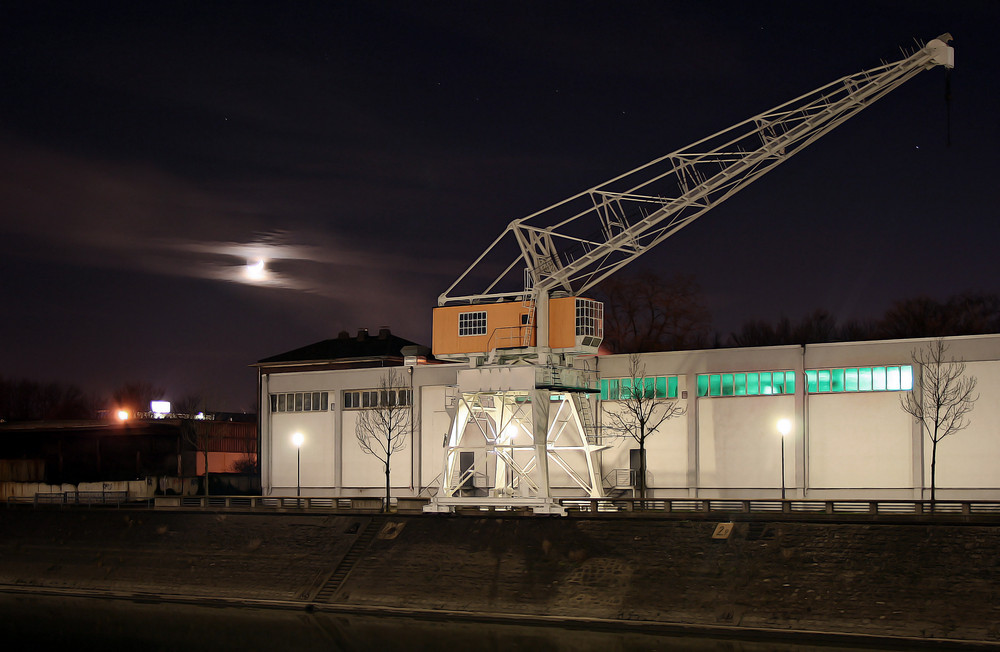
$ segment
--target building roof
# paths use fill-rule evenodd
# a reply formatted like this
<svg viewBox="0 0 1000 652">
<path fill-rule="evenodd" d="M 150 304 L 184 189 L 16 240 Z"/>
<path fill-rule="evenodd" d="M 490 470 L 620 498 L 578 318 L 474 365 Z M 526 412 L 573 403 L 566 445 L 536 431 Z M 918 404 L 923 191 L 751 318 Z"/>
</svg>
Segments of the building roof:
<svg viewBox="0 0 1000 652">
<path fill-rule="evenodd" d="M 337 338 L 325 340 L 283 353 L 259 360 L 255 366 L 268 367 L 289 364 L 304 364 L 333 363 L 346 365 L 367 362 L 379 367 L 387 363 L 401 364 L 406 356 L 415 356 L 430 357 L 430 351 L 427 347 L 394 335 L 387 328 L 383 328 L 375 335 L 370 335 L 366 329 L 361 329 L 355 337 L 350 336 L 346 331 L 342 331 Z"/>
</svg>

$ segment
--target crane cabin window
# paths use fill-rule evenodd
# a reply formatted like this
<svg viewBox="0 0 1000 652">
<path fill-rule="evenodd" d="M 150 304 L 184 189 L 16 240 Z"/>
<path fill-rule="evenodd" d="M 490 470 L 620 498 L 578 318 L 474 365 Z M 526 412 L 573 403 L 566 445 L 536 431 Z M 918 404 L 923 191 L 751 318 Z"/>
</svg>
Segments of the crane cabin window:
<svg viewBox="0 0 1000 652">
<path fill-rule="evenodd" d="M 576 328 L 576 335 L 603 338 L 603 303 L 586 299 L 577 299 L 575 308 Z"/>
<path fill-rule="evenodd" d="M 487 315 L 486 311 L 475 311 L 477 312 L 459 313 L 459 336 L 478 336 L 487 334 Z"/>
</svg>

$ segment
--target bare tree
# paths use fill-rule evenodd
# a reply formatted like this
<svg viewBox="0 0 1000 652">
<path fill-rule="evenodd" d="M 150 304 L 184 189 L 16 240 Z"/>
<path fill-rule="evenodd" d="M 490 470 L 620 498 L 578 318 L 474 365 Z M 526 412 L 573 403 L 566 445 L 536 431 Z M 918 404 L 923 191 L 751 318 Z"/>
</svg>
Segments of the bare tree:
<svg viewBox="0 0 1000 652">
<path fill-rule="evenodd" d="M 367 392 L 363 407 L 358 413 L 355 429 L 357 441 L 364 452 L 373 456 L 383 464 L 385 477 L 385 499 L 383 511 L 389 511 L 391 493 L 390 482 L 391 460 L 393 454 L 402 451 L 406 445 L 411 422 L 411 391 L 404 383 L 404 376 L 395 369 L 390 369 L 380 378 L 378 389 Z"/>
<path fill-rule="evenodd" d="M 612 277 L 597 287 L 598 297 L 604 301 L 604 346 L 617 353 L 681 350 L 703 346 L 708 340 L 711 322 L 709 311 L 704 307 L 699 287 L 693 276 L 680 274 L 665 278 L 653 272 L 646 270 L 636 274 Z"/>
<path fill-rule="evenodd" d="M 948 347 L 943 339 L 936 339 L 920 349 L 914 349 L 912 357 L 919 385 L 915 383 L 911 391 L 900 397 L 901 407 L 918 421 L 932 443 L 931 466 L 931 496 L 932 510 L 936 495 L 936 457 L 938 443 L 946 437 L 967 428 L 970 424 L 968 416 L 979 396 L 975 392 L 977 381 L 974 376 L 965 376 L 966 364 L 962 361 L 946 357 Z"/>
<path fill-rule="evenodd" d="M 623 386 L 619 388 L 618 409 L 606 412 L 608 421 L 607 428 L 620 436 L 632 438 L 639 446 L 639 463 L 638 492 L 640 499 L 645 499 L 646 487 L 646 459 L 645 448 L 647 439 L 656 433 L 658 427 L 668 420 L 685 414 L 687 408 L 679 406 L 677 400 L 656 395 L 655 379 L 646 377 L 645 367 L 638 354 L 630 354 L 629 359 L 629 369 L 628 373 L 631 387 Z"/>
</svg>

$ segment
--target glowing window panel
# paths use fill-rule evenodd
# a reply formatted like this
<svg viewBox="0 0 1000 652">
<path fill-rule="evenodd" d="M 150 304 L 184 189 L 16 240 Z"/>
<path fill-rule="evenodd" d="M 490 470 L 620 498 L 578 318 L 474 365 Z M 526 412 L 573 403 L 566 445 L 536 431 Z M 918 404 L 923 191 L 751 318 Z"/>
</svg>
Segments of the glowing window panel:
<svg viewBox="0 0 1000 652">
<path fill-rule="evenodd" d="M 886 367 L 886 386 L 887 390 L 896 391 L 900 390 L 900 371 L 899 367 Z"/>
<path fill-rule="evenodd" d="M 639 395 L 649 398 L 677 398 L 678 393 L 678 382 L 676 376 L 651 376 L 644 379 L 619 378 L 601 379 L 601 400 L 626 400 L 633 396 L 633 390 Z"/>
<path fill-rule="evenodd" d="M 834 369 L 830 371 L 831 375 L 831 391 L 836 392 L 841 392 L 845 391 L 845 369 Z"/>
<path fill-rule="evenodd" d="M 760 372 L 712 374 L 699 375 L 697 379 L 699 396 L 719 397 L 794 394 L 795 388 L 795 372 L 788 371 L 784 372 Z"/>
<path fill-rule="evenodd" d="M 900 365 L 898 366 L 887 366 L 810 370 L 806 370 L 807 388 L 808 393 L 844 393 L 882 391 L 908 391 L 912 389 L 912 365 Z"/>
<path fill-rule="evenodd" d="M 912 390 L 913 386 L 913 382 L 912 367 L 909 365 L 900 366 L 900 389 L 906 391 Z"/>
<path fill-rule="evenodd" d="M 886 367 L 872 367 L 872 385 L 873 391 L 882 391 L 886 390 Z"/>
<path fill-rule="evenodd" d="M 632 394 L 632 378 L 623 378 L 619 380 L 620 386 L 620 398 L 625 399 L 631 398 Z"/>
<path fill-rule="evenodd" d="M 858 391 L 858 369 L 854 368 L 849 368 L 845 370 L 845 391 L 852 392 Z"/>
<path fill-rule="evenodd" d="M 697 378 L 697 395 L 700 397 L 709 395 L 709 377 L 706 375 L 699 375 Z"/>
<path fill-rule="evenodd" d="M 859 368 L 859 380 L 858 391 L 872 391 L 872 377 L 871 368 Z"/>
</svg>

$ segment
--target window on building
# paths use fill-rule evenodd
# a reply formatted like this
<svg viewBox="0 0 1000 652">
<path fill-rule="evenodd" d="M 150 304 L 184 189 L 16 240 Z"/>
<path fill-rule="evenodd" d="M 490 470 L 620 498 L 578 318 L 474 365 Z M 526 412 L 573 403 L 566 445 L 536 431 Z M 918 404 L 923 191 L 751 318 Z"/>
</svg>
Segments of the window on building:
<svg viewBox="0 0 1000 652">
<path fill-rule="evenodd" d="M 332 407 L 329 401 L 329 392 L 320 392 L 305 392 L 270 394 L 270 400 L 271 412 L 293 412 L 316 411 L 326 411 Z"/>
<path fill-rule="evenodd" d="M 475 311 L 477 312 L 459 313 L 459 336 L 466 336 L 485 335 L 487 332 L 487 315 L 486 311 Z"/>
<path fill-rule="evenodd" d="M 678 398 L 678 376 L 656 376 L 643 379 L 621 378 L 605 378 L 601 380 L 601 400 L 621 400 L 631 398 L 636 392 L 640 392 L 645 396 L 651 398 Z"/>
<path fill-rule="evenodd" d="M 795 388 L 795 373 L 791 371 L 770 371 L 766 372 L 740 372 L 713 374 L 702 374 L 697 377 L 697 396 L 702 397 L 782 395 L 794 394 Z"/>
<path fill-rule="evenodd" d="M 575 315 L 576 335 L 603 338 L 603 303 L 587 299 L 581 299 L 576 299 Z"/>
<path fill-rule="evenodd" d="M 910 391 L 913 385 L 912 365 L 857 367 L 845 368 L 806 370 L 806 388 L 809 393 L 829 393 L 883 391 Z"/>
<path fill-rule="evenodd" d="M 403 407 L 411 405 L 411 391 L 407 389 L 390 389 L 386 390 L 350 390 L 344 392 L 344 409 L 358 409 L 399 406 Z"/>
</svg>

